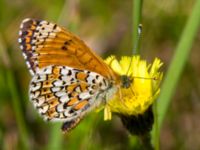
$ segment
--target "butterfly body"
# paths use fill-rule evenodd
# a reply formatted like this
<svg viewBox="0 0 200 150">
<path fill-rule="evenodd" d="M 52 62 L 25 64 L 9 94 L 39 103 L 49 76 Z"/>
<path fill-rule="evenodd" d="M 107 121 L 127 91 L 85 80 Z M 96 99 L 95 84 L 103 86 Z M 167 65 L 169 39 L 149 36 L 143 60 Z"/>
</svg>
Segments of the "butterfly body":
<svg viewBox="0 0 200 150">
<path fill-rule="evenodd" d="M 85 45 L 83 41 L 65 29 L 53 23 L 31 19 L 24 19 L 20 27 L 19 36 L 20 49 L 21 48 L 29 70 L 32 76 L 29 93 L 31 102 L 45 120 L 56 121 L 60 121 L 64 122 L 62 129 L 68 131 L 76 126 L 85 115 L 86 114 L 95 108 L 107 102 L 117 91 L 120 86 L 120 77 L 98 56 L 89 48 Z"/>
</svg>

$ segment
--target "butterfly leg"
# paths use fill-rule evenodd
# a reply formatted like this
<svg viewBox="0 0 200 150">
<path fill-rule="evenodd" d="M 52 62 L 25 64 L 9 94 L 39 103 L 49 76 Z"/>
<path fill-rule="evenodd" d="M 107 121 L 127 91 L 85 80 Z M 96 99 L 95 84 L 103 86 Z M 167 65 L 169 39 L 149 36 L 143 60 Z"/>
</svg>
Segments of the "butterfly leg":
<svg viewBox="0 0 200 150">
<path fill-rule="evenodd" d="M 64 132 L 62 133 L 67 133 L 78 125 L 82 119 L 83 118 L 78 117 L 80 118 L 77 118 L 73 120 L 65 122 L 63 124 L 61 128 L 61 130 Z"/>
<path fill-rule="evenodd" d="M 124 100 L 121 89 L 119 86 L 119 98 L 122 104 L 123 106 L 124 104 L 124 107 L 128 108 L 127 107 L 125 104 Z"/>
</svg>

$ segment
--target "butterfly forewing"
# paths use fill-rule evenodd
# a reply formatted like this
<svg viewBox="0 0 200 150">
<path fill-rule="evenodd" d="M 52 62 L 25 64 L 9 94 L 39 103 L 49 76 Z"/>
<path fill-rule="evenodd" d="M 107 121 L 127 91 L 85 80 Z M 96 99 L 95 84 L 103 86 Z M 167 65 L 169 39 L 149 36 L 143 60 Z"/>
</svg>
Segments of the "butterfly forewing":
<svg viewBox="0 0 200 150">
<path fill-rule="evenodd" d="M 73 68 L 90 70 L 91 71 L 96 72 L 107 78 L 111 79 L 115 79 L 115 73 L 104 63 L 102 59 L 93 53 L 90 48 L 87 47 L 82 40 L 65 29 L 53 23 L 31 19 L 25 19 L 22 23 L 20 28 L 19 37 L 19 42 L 25 58 L 29 69 L 32 75 L 35 74 L 37 69 L 52 65 L 68 66 Z"/>
</svg>

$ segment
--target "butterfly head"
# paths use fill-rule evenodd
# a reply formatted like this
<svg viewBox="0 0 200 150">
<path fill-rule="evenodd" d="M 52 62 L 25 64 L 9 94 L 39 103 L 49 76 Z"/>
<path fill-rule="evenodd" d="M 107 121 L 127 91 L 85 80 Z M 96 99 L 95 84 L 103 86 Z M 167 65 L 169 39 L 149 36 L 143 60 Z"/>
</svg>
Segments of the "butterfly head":
<svg viewBox="0 0 200 150">
<path fill-rule="evenodd" d="M 133 78 L 131 76 L 123 75 L 119 78 L 121 78 L 121 87 L 124 88 L 129 88 L 131 85 L 133 81 Z"/>
</svg>

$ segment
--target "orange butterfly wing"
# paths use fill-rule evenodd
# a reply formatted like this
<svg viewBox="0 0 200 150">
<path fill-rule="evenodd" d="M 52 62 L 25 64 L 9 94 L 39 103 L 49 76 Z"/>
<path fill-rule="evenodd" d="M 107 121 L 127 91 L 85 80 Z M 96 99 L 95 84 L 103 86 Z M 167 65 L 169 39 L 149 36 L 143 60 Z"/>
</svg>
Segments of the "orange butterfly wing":
<svg viewBox="0 0 200 150">
<path fill-rule="evenodd" d="M 63 28 L 53 23 L 31 19 L 25 19 L 22 23 L 20 29 L 19 36 L 19 42 L 21 46 L 22 51 L 29 69 L 32 74 L 35 74 L 37 68 L 42 68 L 46 66 L 53 65 L 68 66 L 74 68 L 96 72 L 109 79 L 116 79 L 116 74 L 111 70 L 109 66 L 104 63 L 102 59 L 93 52 L 86 46 L 84 42 L 70 32 Z"/>
</svg>

